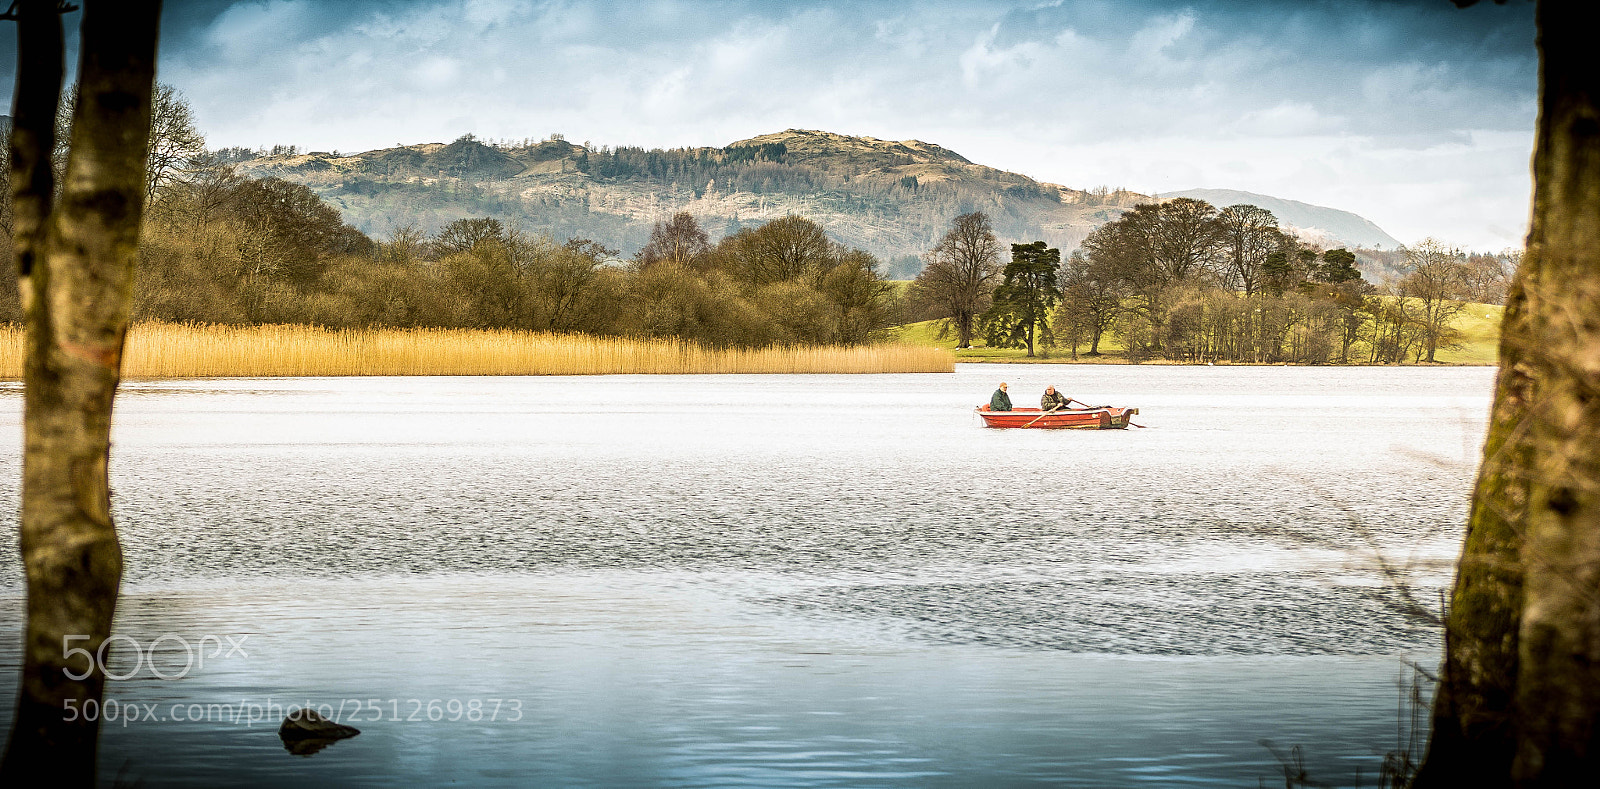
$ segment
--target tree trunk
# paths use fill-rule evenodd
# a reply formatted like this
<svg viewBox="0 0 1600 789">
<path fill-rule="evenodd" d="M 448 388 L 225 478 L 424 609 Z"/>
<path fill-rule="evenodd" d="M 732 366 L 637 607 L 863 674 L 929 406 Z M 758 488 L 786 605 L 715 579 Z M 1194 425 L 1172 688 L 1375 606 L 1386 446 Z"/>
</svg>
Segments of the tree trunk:
<svg viewBox="0 0 1600 789">
<path fill-rule="evenodd" d="M 121 574 L 121 551 L 111 519 L 107 471 L 110 419 L 131 300 L 132 282 L 145 197 L 145 172 L 160 0 L 88 0 L 82 21 L 79 95 L 72 130 L 70 156 L 58 204 L 52 208 L 48 181 L 36 171 L 49 168 L 48 132 L 61 86 L 61 27 L 54 0 L 18 2 L 19 46 L 12 182 L 18 213 L 16 253 L 26 330 L 24 449 L 20 546 L 27 580 L 27 622 L 24 636 L 20 698 L 0 773 L 0 783 L 19 785 L 50 775 L 53 785 L 92 786 L 99 721 L 69 712 L 103 696 L 105 658 L 66 657 L 68 647 L 100 656 L 110 630 Z"/>
<path fill-rule="evenodd" d="M 1600 480 L 1600 103 L 1600 71 L 1593 68 L 1587 5 L 1571 0 L 1541 0 L 1537 10 L 1541 61 L 1541 100 L 1534 158 L 1534 209 L 1526 256 L 1506 304 L 1495 405 L 1447 625 L 1447 651 L 1434 710 L 1432 739 L 1416 786 L 1600 786 Z"/>
</svg>

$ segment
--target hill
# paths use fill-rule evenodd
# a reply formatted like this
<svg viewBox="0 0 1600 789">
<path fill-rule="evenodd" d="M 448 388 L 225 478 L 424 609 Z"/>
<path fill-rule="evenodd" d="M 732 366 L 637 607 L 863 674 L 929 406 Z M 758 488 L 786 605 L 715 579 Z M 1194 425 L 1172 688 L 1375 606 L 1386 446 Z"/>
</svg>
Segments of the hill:
<svg viewBox="0 0 1600 789">
<path fill-rule="evenodd" d="M 1071 249 L 1095 227 L 1149 196 L 1126 193 L 1092 193 L 1046 183 L 974 163 L 940 146 L 915 140 L 899 142 L 805 130 L 792 130 L 734 142 L 724 147 L 651 150 L 629 147 L 589 149 L 558 138 L 515 145 L 490 145 L 469 136 L 450 142 L 398 147 L 345 156 L 324 152 L 255 158 L 240 163 L 240 171 L 249 176 L 275 176 L 309 186 L 341 211 L 349 223 L 381 239 L 395 228 L 414 223 L 428 231 L 461 217 L 493 215 L 560 237 L 583 236 L 630 253 L 644 243 L 653 223 L 678 211 L 691 211 L 715 237 L 795 213 L 820 221 L 841 243 L 869 250 L 885 260 L 919 255 L 935 243 L 955 215 L 976 209 L 989 213 L 999 234 L 1010 240 L 1039 239 Z"/>
<path fill-rule="evenodd" d="M 1402 244 L 1372 222 L 1354 213 L 1250 192 L 1222 189 L 1190 189 L 1181 191 L 1160 194 L 1162 198 L 1188 197 L 1207 201 L 1219 207 L 1241 203 L 1255 205 L 1270 211 L 1283 223 L 1298 231 L 1303 238 L 1329 246 L 1343 246 L 1394 249 Z"/>
<path fill-rule="evenodd" d="M 637 147 L 589 148 L 560 139 L 491 144 L 468 135 L 449 143 L 410 145 L 343 156 L 336 152 L 240 157 L 239 171 L 253 177 L 274 176 L 306 185 L 339 209 L 349 223 L 378 239 L 409 223 L 429 232 L 459 217 L 494 216 L 561 238 L 580 235 L 630 254 L 644 243 L 653 223 L 681 210 L 693 213 L 715 238 L 789 214 L 801 214 L 822 223 L 837 241 L 875 253 L 899 276 L 915 275 L 918 256 L 935 244 L 956 215 L 979 209 L 989 214 L 1002 241 L 1041 240 L 1071 250 L 1096 227 L 1152 197 L 1122 190 L 1080 190 L 977 164 L 942 146 L 917 140 L 893 141 L 793 128 L 714 147 L 645 150 Z M 1278 200 L 1282 204 L 1360 219 L 1351 214 Z"/>
</svg>

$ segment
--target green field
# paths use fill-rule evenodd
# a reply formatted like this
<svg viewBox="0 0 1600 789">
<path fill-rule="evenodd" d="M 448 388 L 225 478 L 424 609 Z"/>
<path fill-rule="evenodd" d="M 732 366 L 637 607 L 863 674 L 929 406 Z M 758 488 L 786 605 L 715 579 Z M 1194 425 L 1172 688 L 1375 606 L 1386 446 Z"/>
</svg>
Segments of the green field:
<svg viewBox="0 0 1600 789">
<path fill-rule="evenodd" d="M 1468 303 L 1465 310 L 1451 324 L 1462 332 L 1460 344 L 1455 348 L 1439 349 L 1435 357 L 1440 363 L 1467 365 L 1495 365 L 1498 361 L 1499 330 L 1504 308 L 1500 305 Z"/>
<path fill-rule="evenodd" d="M 1452 324 L 1463 333 L 1460 343 L 1457 347 L 1439 349 L 1435 357 L 1442 364 L 1465 365 L 1492 365 L 1497 364 L 1499 329 L 1503 306 L 1469 303 Z M 922 321 L 893 328 L 894 338 L 901 341 L 929 345 L 951 350 L 958 362 L 1037 363 L 1074 363 L 1069 348 L 1049 348 L 1049 358 L 1027 358 L 1025 349 L 983 347 L 981 337 L 971 349 L 955 350 L 956 338 L 952 331 L 944 338 L 939 337 L 941 321 Z M 1102 341 L 1100 349 L 1105 355 L 1101 357 L 1089 357 L 1083 354 L 1087 346 L 1081 346 L 1077 363 L 1126 363 L 1118 336 L 1110 335 Z M 1164 363 L 1157 359 L 1146 363 Z"/>
<path fill-rule="evenodd" d="M 950 350 L 959 362 L 1072 363 L 1070 349 L 1054 348 L 1048 350 L 1049 357 L 1026 358 L 1026 349 L 984 347 L 981 338 L 976 339 L 974 348 L 956 350 L 957 341 L 953 331 L 945 338 L 938 337 L 942 322 L 936 320 L 907 324 L 896 328 L 895 339 L 906 342 L 934 346 Z M 1121 346 L 1116 337 L 1107 337 L 1101 344 L 1102 357 L 1090 357 L 1083 355 L 1087 350 L 1086 346 L 1080 348 L 1079 362 L 1124 363 Z"/>
</svg>

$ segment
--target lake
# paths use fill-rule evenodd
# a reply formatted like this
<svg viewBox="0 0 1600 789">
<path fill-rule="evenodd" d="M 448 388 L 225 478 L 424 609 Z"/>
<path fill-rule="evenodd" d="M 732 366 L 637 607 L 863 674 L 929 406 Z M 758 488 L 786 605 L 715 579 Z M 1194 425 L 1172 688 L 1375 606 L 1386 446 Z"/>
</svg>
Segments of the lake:
<svg viewBox="0 0 1600 789">
<path fill-rule="evenodd" d="M 855 787 L 1246 785 L 1283 780 L 1274 752 L 1300 746 L 1312 777 L 1336 786 L 1373 785 L 1383 753 L 1396 747 L 1404 661 L 1437 662 L 1438 630 L 1401 612 L 1402 593 L 1378 571 L 1378 555 L 1401 571 L 1416 598 L 1434 604 L 1450 576 L 1491 394 L 1494 369 L 961 365 L 946 375 L 261 379 L 128 383 L 118 401 L 111 476 L 127 567 L 111 686 L 101 744 L 101 781 L 161 785 L 349 785 Z M 1123 431 L 987 431 L 972 412 L 1003 379 L 1018 405 L 1032 405 L 1047 383 L 1084 402 L 1138 406 L 1142 428 Z M 22 608 L 20 564 L 11 538 L 0 549 L 0 721 L 9 726 Z M 274 731 L 286 708 L 309 702 L 364 730 L 311 756 L 288 754 Z M 18 507 L 21 388 L 0 384 L 0 502 Z"/>
</svg>

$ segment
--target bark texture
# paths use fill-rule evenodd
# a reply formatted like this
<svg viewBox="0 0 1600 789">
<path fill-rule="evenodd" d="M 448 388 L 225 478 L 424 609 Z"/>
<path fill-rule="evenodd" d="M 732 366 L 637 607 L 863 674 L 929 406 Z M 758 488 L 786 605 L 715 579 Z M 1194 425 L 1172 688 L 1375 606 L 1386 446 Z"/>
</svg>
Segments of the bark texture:
<svg viewBox="0 0 1600 789">
<path fill-rule="evenodd" d="M 1588 4 L 1570 0 L 1540 0 L 1537 11 L 1541 62 L 1540 108 L 1533 165 L 1535 194 L 1527 253 L 1507 302 L 1495 405 L 1447 625 L 1447 652 L 1435 704 L 1432 740 L 1415 787 L 1478 786 L 1600 786 L 1600 468 L 1600 103 L 1600 71 L 1593 67 Z"/>
<path fill-rule="evenodd" d="M 58 202 L 52 206 L 49 185 L 50 120 L 61 89 L 61 27 L 56 0 L 25 0 L 16 4 L 20 46 L 12 172 L 20 291 L 27 330 L 24 457 L 20 545 L 27 579 L 27 609 L 20 699 L 0 772 L 0 784 L 27 785 L 47 778 L 53 785 L 93 785 L 98 722 L 65 712 L 66 705 L 100 699 L 104 688 L 103 661 L 66 657 L 66 636 L 88 636 L 69 645 L 99 655 L 109 633 L 121 575 L 121 551 L 111 518 L 107 472 L 111 411 L 130 308 L 132 283 L 145 195 L 145 168 L 160 0 L 99 0 L 85 3 L 80 42 L 79 95 L 71 133 L 71 152 Z"/>
</svg>

